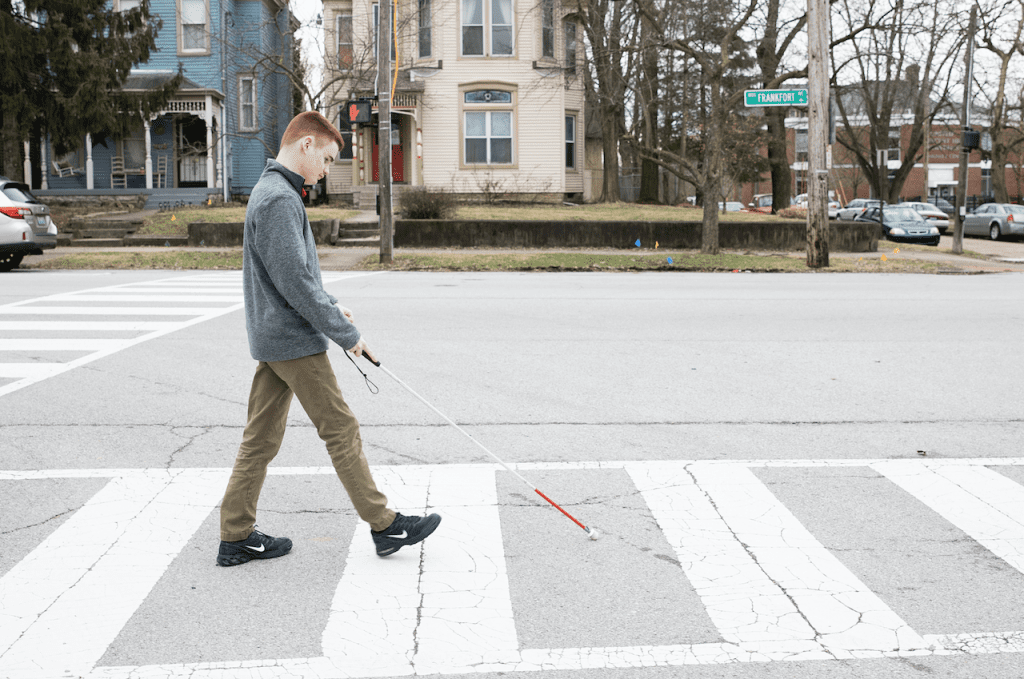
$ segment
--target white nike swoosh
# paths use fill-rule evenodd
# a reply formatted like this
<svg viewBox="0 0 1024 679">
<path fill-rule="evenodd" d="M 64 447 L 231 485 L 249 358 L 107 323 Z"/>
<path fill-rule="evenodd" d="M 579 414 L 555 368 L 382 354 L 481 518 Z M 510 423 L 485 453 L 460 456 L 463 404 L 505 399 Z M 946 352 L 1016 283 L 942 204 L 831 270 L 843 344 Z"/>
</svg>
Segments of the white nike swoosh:
<svg viewBox="0 0 1024 679">
<path fill-rule="evenodd" d="M 403 530 L 400 534 L 388 535 L 387 537 L 394 539 L 400 539 L 398 540 L 404 539 L 408 537 L 408 535 L 407 531 Z"/>
<path fill-rule="evenodd" d="M 265 545 L 261 544 L 258 548 L 250 546 L 245 546 L 247 550 L 248 549 L 255 552 L 261 552 L 265 551 Z"/>
</svg>

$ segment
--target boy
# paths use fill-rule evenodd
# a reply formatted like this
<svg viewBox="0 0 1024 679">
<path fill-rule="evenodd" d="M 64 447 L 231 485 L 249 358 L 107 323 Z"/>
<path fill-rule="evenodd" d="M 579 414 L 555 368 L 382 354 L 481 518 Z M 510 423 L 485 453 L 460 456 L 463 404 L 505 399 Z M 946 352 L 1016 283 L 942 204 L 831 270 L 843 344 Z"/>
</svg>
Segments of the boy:
<svg viewBox="0 0 1024 679">
<path fill-rule="evenodd" d="M 295 117 L 286 129 L 277 158 L 269 161 L 251 194 L 246 213 L 243 248 L 243 280 L 247 330 L 251 356 L 259 362 L 250 393 L 247 424 L 221 507 L 221 540 L 217 561 L 220 566 L 234 566 L 256 559 L 276 558 L 290 552 L 292 540 L 272 537 L 255 530 L 255 511 L 268 466 L 281 446 L 292 396 L 296 396 L 326 445 L 334 467 L 359 516 L 370 525 L 378 556 L 387 556 L 430 535 L 440 522 L 440 516 L 407 517 L 387 508 L 387 499 L 376 487 L 363 452 L 358 423 L 344 400 L 326 353 L 330 339 L 357 356 L 375 357 L 353 323 L 353 314 L 324 290 L 312 232 L 302 200 L 303 185 L 313 185 L 326 175 L 345 142 L 336 128 L 318 112 L 304 112 Z"/>
</svg>

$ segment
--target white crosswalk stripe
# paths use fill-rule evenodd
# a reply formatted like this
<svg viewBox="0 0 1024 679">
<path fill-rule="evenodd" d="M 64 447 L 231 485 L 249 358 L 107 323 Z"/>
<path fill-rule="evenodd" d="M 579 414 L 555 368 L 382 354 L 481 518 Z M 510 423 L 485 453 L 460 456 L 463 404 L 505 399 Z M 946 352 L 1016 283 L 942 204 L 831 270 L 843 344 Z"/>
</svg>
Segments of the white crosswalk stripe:
<svg viewBox="0 0 1024 679">
<path fill-rule="evenodd" d="M 0 337 L 0 379 L 14 379 L 0 386 L 0 397 L 139 344 L 241 309 L 243 305 L 242 280 L 240 271 L 197 274 L 51 295 L 0 306 L 0 333 L 37 333 L 34 337 Z M 368 274 L 362 273 L 323 272 L 324 284 Z M 53 336 L 76 331 L 112 334 L 106 338 Z M 56 351 L 83 354 L 72 358 L 52 356 Z M 154 316 L 176 319 L 165 321 L 144 320 Z M 36 362 L 25 361 L 26 352 L 34 358 Z M 77 317 L 93 319 L 88 321 L 69 318 Z M 116 320 L 102 320 L 98 317 L 109 317 Z"/>
<path fill-rule="evenodd" d="M 201 678 L 354 677 L 646 667 L 650 666 L 1024 652 L 1024 631 L 965 631 L 949 634 L 919 634 L 822 545 L 752 471 L 760 467 L 864 467 L 873 469 L 955 525 L 1014 568 L 1024 573 L 1020 552 L 1024 530 L 1024 488 L 993 468 L 1024 465 L 1024 458 L 905 461 L 871 460 L 699 461 L 520 464 L 518 470 L 624 470 L 642 496 L 720 634 L 721 642 L 658 646 L 523 648 L 517 631 L 502 533 L 513 529 L 500 525 L 495 464 L 375 467 L 375 478 L 396 507 L 427 507 L 444 515 L 443 529 L 400 559 L 377 559 L 363 530 L 353 537 L 323 632 L 320 657 L 254 658 L 245 661 L 111 667 L 95 665 L 175 557 L 218 503 L 228 469 L 134 470 L 127 469 L 0 471 L 0 482 L 69 478 L 110 479 L 105 487 L 8 572 L 0 576 L 0 677 L 69 676 L 110 679 L 181 677 Z M 271 475 L 334 475 L 331 468 L 270 468 Z M 55 652 L 52 639 L 74 639 Z M 79 628 L 86 611 L 92 624 Z M 102 615 L 94 603 L 103 596 Z"/>
</svg>

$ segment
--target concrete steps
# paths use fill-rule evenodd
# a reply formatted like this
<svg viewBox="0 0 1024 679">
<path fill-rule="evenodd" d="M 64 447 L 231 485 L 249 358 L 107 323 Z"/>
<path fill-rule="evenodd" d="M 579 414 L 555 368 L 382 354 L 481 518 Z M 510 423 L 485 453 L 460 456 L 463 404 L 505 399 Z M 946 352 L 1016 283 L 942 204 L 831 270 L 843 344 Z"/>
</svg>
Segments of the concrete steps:
<svg viewBox="0 0 1024 679">
<path fill-rule="evenodd" d="M 100 248 L 123 247 L 125 241 L 121 238 L 74 238 L 67 244 L 72 247 L 93 247 Z"/>
<path fill-rule="evenodd" d="M 58 238 L 58 245 L 65 245 L 75 247 L 121 247 L 125 237 L 136 232 L 144 223 L 140 220 L 97 219 L 99 220 L 72 220 L 66 232 Z"/>
</svg>

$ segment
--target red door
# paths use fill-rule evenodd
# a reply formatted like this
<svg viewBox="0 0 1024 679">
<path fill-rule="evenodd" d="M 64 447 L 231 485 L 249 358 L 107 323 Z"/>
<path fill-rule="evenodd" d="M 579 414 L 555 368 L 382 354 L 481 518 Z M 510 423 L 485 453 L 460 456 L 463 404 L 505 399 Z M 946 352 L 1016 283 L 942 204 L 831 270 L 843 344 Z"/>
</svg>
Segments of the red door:
<svg viewBox="0 0 1024 679">
<path fill-rule="evenodd" d="M 393 182 L 400 182 L 404 181 L 404 167 L 402 147 L 400 141 L 399 130 L 392 129 L 392 141 L 398 141 L 399 143 L 392 143 L 391 169 Z M 373 181 L 379 181 L 379 170 L 378 161 L 379 147 L 376 133 L 373 136 L 372 158 L 373 174 Z"/>
</svg>

